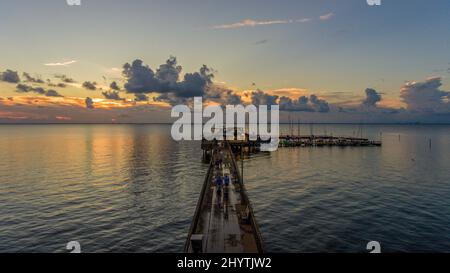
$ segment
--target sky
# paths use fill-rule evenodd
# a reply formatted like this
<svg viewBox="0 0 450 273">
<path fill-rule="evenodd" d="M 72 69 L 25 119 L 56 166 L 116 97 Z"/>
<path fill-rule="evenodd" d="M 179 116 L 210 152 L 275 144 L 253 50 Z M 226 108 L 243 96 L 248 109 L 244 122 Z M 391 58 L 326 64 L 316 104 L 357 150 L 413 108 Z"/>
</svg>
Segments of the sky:
<svg viewBox="0 0 450 273">
<path fill-rule="evenodd" d="M 450 2 L 446 0 L 382 0 L 381 6 L 369 6 L 365 0 L 179 0 L 81 0 L 81 6 L 68 6 L 65 0 L 18 0 L 2 2 L 0 13 L 0 123 L 95 122 L 114 122 L 133 123 L 170 121 L 170 106 L 189 102 L 195 96 L 202 96 L 206 104 L 258 104 L 271 103 L 280 105 L 282 122 L 291 116 L 304 122 L 405 122 L 450 123 Z"/>
</svg>

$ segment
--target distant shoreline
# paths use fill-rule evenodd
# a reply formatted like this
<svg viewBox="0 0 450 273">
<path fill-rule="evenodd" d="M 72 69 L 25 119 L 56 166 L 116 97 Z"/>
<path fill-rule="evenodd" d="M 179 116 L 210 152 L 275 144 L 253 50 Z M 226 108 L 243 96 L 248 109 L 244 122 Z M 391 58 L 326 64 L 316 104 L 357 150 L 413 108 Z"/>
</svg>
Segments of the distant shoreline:
<svg viewBox="0 0 450 273">
<path fill-rule="evenodd" d="M 172 123 L 0 123 L 0 126 L 9 125 L 172 125 Z M 281 125 L 291 125 L 289 124 L 296 125 L 359 125 L 409 125 L 424 125 L 428 126 L 433 125 L 450 125 L 450 123 L 278 123 Z"/>
</svg>

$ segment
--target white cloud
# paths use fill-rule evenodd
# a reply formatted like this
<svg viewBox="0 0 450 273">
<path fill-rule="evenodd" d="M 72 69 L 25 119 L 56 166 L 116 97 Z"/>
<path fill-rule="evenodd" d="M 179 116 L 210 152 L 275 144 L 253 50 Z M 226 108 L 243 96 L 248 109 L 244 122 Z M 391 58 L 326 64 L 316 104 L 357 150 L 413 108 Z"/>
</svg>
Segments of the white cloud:
<svg viewBox="0 0 450 273">
<path fill-rule="evenodd" d="M 304 18 L 296 20 L 296 22 L 303 23 L 309 22 L 313 19 L 309 18 Z"/>
<path fill-rule="evenodd" d="M 215 25 L 210 27 L 212 29 L 233 29 L 247 27 L 252 27 L 268 25 L 282 24 L 301 23 L 309 22 L 312 19 L 306 18 L 302 18 L 304 19 L 292 20 L 260 20 L 246 19 L 239 22 L 228 24 L 219 25 Z"/>
<path fill-rule="evenodd" d="M 427 78 L 424 82 L 409 82 L 405 83 L 402 87 L 400 96 L 406 104 L 408 110 L 416 111 L 420 112 L 439 113 L 450 113 L 450 102 L 449 104 L 450 93 L 449 91 L 441 90 L 442 83 L 442 79 L 439 77 Z"/>
<path fill-rule="evenodd" d="M 330 20 L 333 16 L 334 18 L 334 13 L 330 12 L 330 13 L 320 16 L 319 19 L 323 21 L 328 20 Z"/>
<path fill-rule="evenodd" d="M 72 61 L 61 62 L 51 63 L 47 63 L 43 65 L 47 66 L 68 66 L 77 62 L 76 60 L 70 60 Z"/>
</svg>

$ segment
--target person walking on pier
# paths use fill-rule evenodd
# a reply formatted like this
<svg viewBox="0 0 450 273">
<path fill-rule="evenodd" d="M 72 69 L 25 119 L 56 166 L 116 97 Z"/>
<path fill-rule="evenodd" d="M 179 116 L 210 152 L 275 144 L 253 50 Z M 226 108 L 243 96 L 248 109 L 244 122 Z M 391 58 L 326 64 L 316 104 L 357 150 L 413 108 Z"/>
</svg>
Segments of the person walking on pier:
<svg viewBox="0 0 450 273">
<path fill-rule="evenodd" d="M 224 183 L 225 187 L 228 187 L 230 183 L 230 178 L 228 174 L 226 173 L 224 177 Z"/>
<path fill-rule="evenodd" d="M 216 193 L 217 204 L 220 209 L 221 207 L 222 191 L 222 187 L 223 181 L 221 176 L 219 175 L 217 175 L 215 179 Z"/>
<path fill-rule="evenodd" d="M 217 193 L 219 195 L 221 195 L 222 189 L 223 181 L 220 175 L 219 174 L 216 178 L 216 181 L 215 181 Z"/>
</svg>

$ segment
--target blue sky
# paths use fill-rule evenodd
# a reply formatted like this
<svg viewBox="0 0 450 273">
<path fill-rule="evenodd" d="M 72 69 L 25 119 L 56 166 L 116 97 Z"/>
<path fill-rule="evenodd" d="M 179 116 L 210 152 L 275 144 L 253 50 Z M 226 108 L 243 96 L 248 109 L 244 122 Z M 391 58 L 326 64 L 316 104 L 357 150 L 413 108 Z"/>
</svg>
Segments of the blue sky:
<svg viewBox="0 0 450 273">
<path fill-rule="evenodd" d="M 405 82 L 423 82 L 432 77 L 440 77 L 441 90 L 450 90 L 449 74 L 450 62 L 450 2 L 445 0 L 420 1 L 416 0 L 383 0 L 380 7 L 369 7 L 365 0 L 286 0 L 274 1 L 264 0 L 228 1 L 210 0 L 133 0 L 129 1 L 109 0 L 83 0 L 80 7 L 69 7 L 64 0 L 18 1 L 3 1 L 0 11 L 0 71 L 9 69 L 49 78 L 56 74 L 64 74 L 80 81 L 95 81 L 106 85 L 113 80 L 123 82 L 121 70 L 123 64 L 140 58 L 154 70 L 170 56 L 176 56 L 184 72 L 196 71 L 204 64 L 214 68 L 215 81 L 239 92 L 254 88 L 274 92 L 279 89 L 302 90 L 296 93 L 316 94 L 332 103 L 346 103 L 364 99 L 366 88 L 373 88 L 384 95 L 379 104 L 389 107 L 407 107 L 398 95 Z M 60 90 L 65 96 L 86 97 L 102 97 L 100 92 L 93 94 L 79 88 L 71 87 L 70 91 Z M 3 85 L 5 96 L 12 96 L 14 91 Z M 72 62 L 65 66 L 44 65 Z"/>
</svg>

